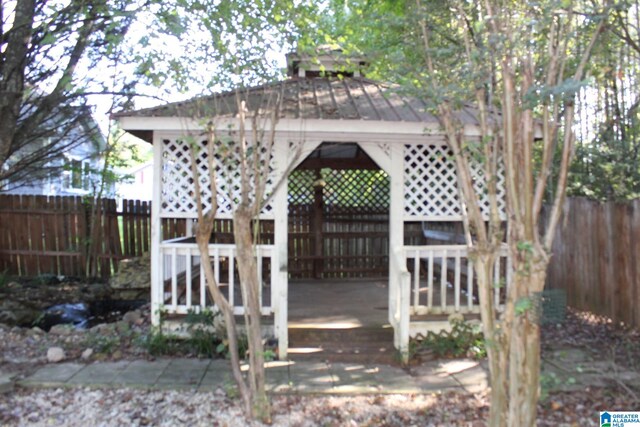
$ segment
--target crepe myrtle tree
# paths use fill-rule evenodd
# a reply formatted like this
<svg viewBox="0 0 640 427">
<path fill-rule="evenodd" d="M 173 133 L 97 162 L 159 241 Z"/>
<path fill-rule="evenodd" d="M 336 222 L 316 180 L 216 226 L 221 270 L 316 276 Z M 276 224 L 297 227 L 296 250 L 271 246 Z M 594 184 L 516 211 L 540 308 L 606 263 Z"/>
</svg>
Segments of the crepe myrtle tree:
<svg viewBox="0 0 640 427">
<path fill-rule="evenodd" d="M 467 240 L 477 277 L 483 330 L 487 344 L 491 384 L 491 407 L 489 424 L 493 426 L 535 426 L 540 374 L 540 333 L 537 302 L 545 284 L 547 266 L 552 256 L 551 247 L 564 205 L 569 167 L 574 149 L 574 105 L 577 92 L 583 87 L 586 68 L 599 35 L 603 30 L 609 5 L 590 4 L 586 10 L 579 9 L 586 4 L 569 1 L 532 3 L 487 0 L 473 5 L 455 1 L 449 2 L 450 29 L 458 42 L 459 52 L 456 79 L 466 75 L 473 85 L 471 89 L 479 112 L 480 140 L 476 142 L 465 140 L 462 124 L 455 118 L 456 101 L 447 97 L 451 69 L 446 66 L 451 59 L 441 55 L 442 40 L 436 41 L 425 0 L 415 0 L 423 63 L 430 79 L 422 82 L 436 99 L 434 108 L 453 153 L 464 212 Z M 493 270 L 503 244 L 504 234 L 498 206 L 497 174 L 504 174 L 506 197 L 507 245 L 512 264 L 511 278 L 503 311 L 498 312 L 492 295 L 502 284 L 494 282 Z M 479 209 L 480 193 L 472 172 L 473 162 L 482 162 L 484 179 L 482 187 L 490 202 L 490 212 L 487 219 Z M 542 207 L 549 190 L 552 194 L 549 213 L 543 225 Z"/>
<path fill-rule="evenodd" d="M 372 66 L 369 75 L 398 83 L 401 90 L 424 99 L 439 122 L 450 147 L 455 165 L 466 240 L 478 284 L 481 315 L 489 362 L 491 386 L 490 426 L 531 426 L 535 424 L 540 372 L 540 334 L 537 304 L 545 283 L 547 267 L 552 257 L 551 248 L 564 206 L 570 164 L 574 150 L 575 105 L 578 92 L 587 84 L 589 68 L 597 57 L 592 55 L 602 33 L 609 28 L 607 18 L 613 12 L 622 10 L 627 2 L 556 0 L 525 2 L 506 0 L 483 0 L 476 2 L 457 0 L 391 0 L 379 2 L 353 1 L 347 6 L 333 2 L 323 15 L 327 23 L 319 27 L 325 38 L 339 40 L 347 33 L 355 48 L 371 53 Z M 477 138 L 465 137 L 464 127 L 456 112 L 469 101 L 476 106 L 480 132 Z M 506 242 L 511 263 L 507 276 L 512 279 L 504 292 L 504 283 L 496 283 L 492 272 Z M 501 214 L 498 207 L 499 188 L 497 184 L 503 178 L 506 195 L 506 219 Z M 501 311 L 494 303 L 494 291 L 505 293 L 505 304 Z M 489 200 L 489 211 L 483 214 L 478 203 L 482 196 Z"/>
<path fill-rule="evenodd" d="M 169 17 L 167 29 L 184 48 L 155 53 L 150 56 L 145 74 L 161 73 L 160 83 L 172 82 L 179 88 L 198 86 L 201 93 L 209 89 L 216 94 L 227 89 L 227 94 L 202 97 L 184 104 L 185 111 L 179 111 L 180 117 L 189 117 L 202 124 L 203 134 L 187 134 L 187 141 L 190 145 L 193 193 L 197 208 L 196 241 L 203 261 L 210 258 L 209 245 L 220 198 L 225 199 L 231 207 L 246 331 L 249 349 L 249 369 L 245 380 L 241 372 L 238 351 L 238 327 L 233 312 L 233 301 L 228 301 L 220 291 L 210 263 L 202 262 L 209 294 L 225 320 L 232 371 L 247 417 L 267 422 L 271 419 L 270 404 L 265 390 L 264 353 L 262 338 L 260 288 L 256 250 L 257 236 L 254 226 L 264 205 L 270 196 L 267 185 L 281 95 L 273 94 L 262 106 L 253 108 L 241 88 L 279 78 L 280 71 L 274 61 L 274 52 L 291 49 L 290 42 L 309 16 L 310 7 L 304 2 L 255 2 L 251 0 L 185 0 L 177 3 L 174 13 Z M 233 128 L 226 128 L 230 116 L 222 117 L 234 101 Z M 202 172 L 197 163 L 204 156 L 207 160 L 207 173 Z M 163 63 L 170 66 L 157 67 Z"/>
<path fill-rule="evenodd" d="M 260 287 L 256 248 L 259 235 L 255 226 L 261 212 L 273 193 L 283 183 L 282 178 L 269 188 L 268 184 L 272 178 L 270 164 L 278 118 L 277 109 L 279 94 L 274 94 L 268 105 L 250 112 L 240 90 L 236 90 L 235 97 L 238 113 L 233 127 L 218 128 L 215 117 L 200 119 L 204 132 L 198 135 L 191 134 L 185 139 L 190 146 L 190 160 L 195 201 L 197 208 L 196 241 L 202 259 L 210 259 L 209 247 L 220 199 L 230 202 L 232 212 L 236 255 L 244 313 L 244 323 L 248 342 L 249 370 L 245 380 L 241 371 L 238 340 L 239 330 L 233 310 L 233 301 L 229 301 L 220 291 L 211 262 L 201 262 L 209 293 L 216 307 L 222 315 L 226 329 L 232 373 L 243 402 L 245 412 L 249 417 L 266 421 L 270 421 L 270 405 L 265 386 L 265 351 L 262 337 Z M 199 161 L 206 157 L 206 167 L 204 172 L 199 167 Z M 208 108 L 216 103 L 215 98 L 207 98 Z M 205 196 L 210 200 L 209 208 L 205 210 Z M 292 153 L 293 164 L 299 153 Z M 291 171 L 289 166 L 283 177 Z"/>
</svg>

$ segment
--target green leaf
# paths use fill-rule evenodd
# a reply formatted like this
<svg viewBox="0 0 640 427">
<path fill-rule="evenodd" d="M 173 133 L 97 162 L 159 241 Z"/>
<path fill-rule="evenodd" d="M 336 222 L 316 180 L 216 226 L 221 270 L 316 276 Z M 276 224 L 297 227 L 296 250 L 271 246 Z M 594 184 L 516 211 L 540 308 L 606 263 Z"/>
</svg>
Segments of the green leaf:
<svg viewBox="0 0 640 427">
<path fill-rule="evenodd" d="M 533 308 L 533 303 L 531 299 L 527 297 L 522 297 L 516 301 L 514 308 L 515 308 L 516 315 L 520 315 L 519 316 L 524 314 Z"/>
</svg>

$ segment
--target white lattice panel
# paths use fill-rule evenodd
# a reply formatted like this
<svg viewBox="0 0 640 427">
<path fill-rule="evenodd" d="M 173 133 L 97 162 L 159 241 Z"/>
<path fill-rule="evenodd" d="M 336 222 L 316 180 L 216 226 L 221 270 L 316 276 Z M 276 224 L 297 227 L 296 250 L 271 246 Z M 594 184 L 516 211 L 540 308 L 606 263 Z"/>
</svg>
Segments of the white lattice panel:
<svg viewBox="0 0 640 427">
<path fill-rule="evenodd" d="M 455 164 L 452 151 L 445 145 L 427 144 L 421 145 L 413 144 L 404 146 L 404 183 L 405 215 L 409 217 L 447 219 L 456 220 L 460 218 L 462 213 L 458 195 L 458 190 Z M 474 184 L 480 196 L 481 209 L 484 215 L 489 215 L 489 205 L 488 198 L 484 189 L 484 181 L 482 167 L 476 164 L 472 166 L 472 172 L 475 180 Z M 499 174 L 498 181 L 499 204 L 500 212 L 504 216 L 505 199 L 503 174 Z"/>
<path fill-rule="evenodd" d="M 162 154 L 162 216 L 168 217 L 172 215 L 185 216 L 197 216 L 197 210 L 194 183 L 192 175 L 190 149 L 194 150 L 199 182 L 202 194 L 203 208 L 205 212 L 211 209 L 211 193 L 209 184 L 207 142 L 202 141 L 194 146 L 179 140 L 164 140 Z M 231 216 L 234 206 L 240 199 L 240 180 L 239 155 L 232 144 L 216 142 L 215 156 L 218 196 L 218 207 L 217 214 L 223 216 Z M 273 176 L 271 167 L 266 186 L 265 197 L 269 196 L 273 188 Z M 261 151 L 261 165 L 265 168 L 266 147 L 258 147 Z M 267 217 L 273 208 L 268 204 L 263 210 L 262 214 Z M 253 176 L 249 176 L 250 182 L 254 182 Z"/>
</svg>

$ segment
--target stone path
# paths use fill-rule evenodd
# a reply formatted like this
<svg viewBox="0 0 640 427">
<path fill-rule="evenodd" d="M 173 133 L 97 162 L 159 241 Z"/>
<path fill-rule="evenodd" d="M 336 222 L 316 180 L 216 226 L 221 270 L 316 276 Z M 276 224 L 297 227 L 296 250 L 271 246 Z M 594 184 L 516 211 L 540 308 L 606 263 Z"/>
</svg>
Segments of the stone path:
<svg viewBox="0 0 640 427">
<path fill-rule="evenodd" d="M 267 385 L 269 391 L 274 393 L 293 394 L 416 394 L 450 390 L 476 392 L 487 388 L 486 368 L 474 360 L 458 360 L 429 362 L 408 370 L 386 365 L 363 365 L 344 363 L 306 362 L 270 362 L 266 365 Z M 219 360 L 177 359 L 142 360 L 111 362 L 98 362 L 89 364 L 71 363 L 50 364 L 42 367 L 30 376 L 18 382 L 22 387 L 126 387 L 130 388 L 210 391 L 217 388 L 225 390 L 233 388 L 234 384 L 228 361 Z"/>
</svg>

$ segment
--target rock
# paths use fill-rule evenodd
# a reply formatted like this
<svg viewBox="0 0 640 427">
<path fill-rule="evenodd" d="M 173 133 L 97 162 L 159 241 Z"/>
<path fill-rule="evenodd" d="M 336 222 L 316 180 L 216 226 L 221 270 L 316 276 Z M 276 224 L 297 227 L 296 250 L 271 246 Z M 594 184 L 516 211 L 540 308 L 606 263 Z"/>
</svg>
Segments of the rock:
<svg viewBox="0 0 640 427">
<path fill-rule="evenodd" d="M 135 310 L 125 313 L 122 320 L 127 323 L 131 325 L 132 324 L 139 324 L 139 321 L 142 320 L 142 315 L 140 311 L 138 310 Z"/>
<path fill-rule="evenodd" d="M 42 274 L 38 276 L 37 275 L 36 280 L 37 282 L 43 285 L 59 285 L 61 282 L 58 277 L 57 275 L 49 274 Z"/>
<path fill-rule="evenodd" d="M 90 301 L 94 301 L 108 299 L 111 297 L 112 291 L 111 287 L 109 285 L 105 284 L 98 283 L 94 283 L 87 286 L 84 290 L 88 295 Z"/>
<path fill-rule="evenodd" d="M 114 360 L 118 360 L 122 358 L 123 356 L 123 354 L 121 350 L 115 350 L 117 351 L 113 352 L 112 357 Z"/>
<path fill-rule="evenodd" d="M 95 333 L 102 334 L 107 334 L 112 332 L 115 330 L 115 326 L 113 324 L 101 323 L 90 328 L 90 331 Z"/>
<path fill-rule="evenodd" d="M 122 320 L 115 323 L 115 328 L 118 333 L 126 333 L 130 331 L 131 329 L 130 324 L 123 320 Z"/>
<path fill-rule="evenodd" d="M 41 311 L 30 303 L 18 299 L 14 299 L 14 295 L 2 295 L 0 298 L 0 322 L 9 325 L 18 325 L 22 326 L 27 325 L 31 325 L 38 319 L 41 314 Z"/>
<path fill-rule="evenodd" d="M 464 316 L 460 313 L 453 313 L 448 316 L 448 321 L 451 325 L 452 324 L 455 322 L 463 322 L 464 320 Z"/>
<path fill-rule="evenodd" d="M 66 358 L 66 355 L 63 349 L 59 347 L 52 347 L 48 349 L 47 354 L 47 359 L 49 363 L 56 363 L 60 362 Z"/>
<path fill-rule="evenodd" d="M 27 333 L 29 335 L 39 335 L 44 334 L 44 331 L 40 328 L 37 326 L 32 327 Z"/>
<path fill-rule="evenodd" d="M 150 297 L 150 286 L 151 281 L 150 270 L 150 259 L 149 254 L 145 254 L 143 257 L 126 259 L 121 261 L 118 265 L 118 272 L 110 278 L 109 284 L 114 291 L 123 299 L 131 299 L 144 298 L 148 300 Z"/>
<path fill-rule="evenodd" d="M 73 327 L 70 325 L 62 324 L 58 324 L 60 325 L 55 325 L 51 327 L 49 333 L 53 335 L 66 336 L 70 335 L 73 331 Z"/>
<path fill-rule="evenodd" d="M 94 351 L 93 350 L 92 348 L 88 348 L 82 352 L 81 357 L 83 360 L 87 360 L 92 356 Z"/>
</svg>

